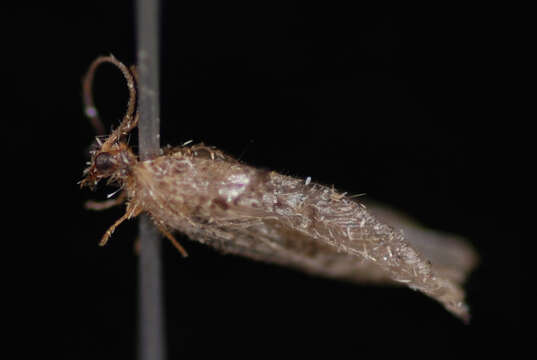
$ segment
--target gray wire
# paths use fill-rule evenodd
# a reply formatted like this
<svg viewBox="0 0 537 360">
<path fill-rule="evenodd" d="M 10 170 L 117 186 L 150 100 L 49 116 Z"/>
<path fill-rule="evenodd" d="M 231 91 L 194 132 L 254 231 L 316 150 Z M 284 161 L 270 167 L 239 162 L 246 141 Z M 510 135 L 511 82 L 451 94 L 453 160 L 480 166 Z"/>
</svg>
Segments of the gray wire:
<svg viewBox="0 0 537 360">
<path fill-rule="evenodd" d="M 138 85 L 138 104 L 140 112 L 139 131 L 139 153 L 142 161 L 157 156 L 160 150 L 160 117 L 159 90 L 159 4 L 158 0 L 137 0 L 137 14 L 136 31 L 138 51 L 137 55 Z M 162 294 L 162 284 L 161 243 L 158 233 L 147 216 L 142 216 L 140 220 L 139 291 L 139 323 L 138 356 L 139 360 L 162 360 L 166 359 L 164 312 Z"/>
</svg>

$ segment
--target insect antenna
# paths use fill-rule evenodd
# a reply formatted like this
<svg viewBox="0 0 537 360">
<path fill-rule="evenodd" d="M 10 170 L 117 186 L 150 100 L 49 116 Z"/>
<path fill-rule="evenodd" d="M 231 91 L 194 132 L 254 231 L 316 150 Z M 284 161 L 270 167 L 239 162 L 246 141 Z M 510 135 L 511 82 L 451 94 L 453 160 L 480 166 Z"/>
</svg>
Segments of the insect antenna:
<svg viewBox="0 0 537 360">
<path fill-rule="evenodd" d="M 97 135 L 102 135 L 106 134 L 105 128 L 100 118 L 97 110 L 95 106 L 92 94 L 92 89 L 95 72 L 98 67 L 104 63 L 110 63 L 116 66 L 122 73 L 126 81 L 129 92 L 129 98 L 126 112 L 121 123 L 117 129 L 106 141 L 113 141 L 117 142 L 137 126 L 139 115 L 136 106 L 136 87 L 137 73 L 134 65 L 130 69 L 118 60 L 112 55 L 109 56 L 103 56 L 99 57 L 92 62 L 87 72 L 82 81 L 83 93 L 83 101 L 86 115 L 94 128 Z"/>
</svg>

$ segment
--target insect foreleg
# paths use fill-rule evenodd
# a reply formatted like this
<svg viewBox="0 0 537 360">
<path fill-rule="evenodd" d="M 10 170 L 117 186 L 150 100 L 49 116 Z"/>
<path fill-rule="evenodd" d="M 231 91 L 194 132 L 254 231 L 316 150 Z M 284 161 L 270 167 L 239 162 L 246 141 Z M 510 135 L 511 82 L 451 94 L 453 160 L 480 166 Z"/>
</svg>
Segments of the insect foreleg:
<svg viewBox="0 0 537 360">
<path fill-rule="evenodd" d="M 99 244 L 99 246 L 104 246 L 108 241 L 108 240 L 116 228 L 125 220 L 137 217 L 142 211 L 142 209 L 135 207 L 137 206 L 131 207 L 130 204 L 127 208 L 126 213 L 120 218 L 106 231 L 101 240 Z"/>
<path fill-rule="evenodd" d="M 108 200 L 100 201 L 89 200 L 84 204 L 86 209 L 98 211 L 105 210 L 121 204 L 125 201 L 126 197 L 126 193 L 122 192 L 117 198 Z"/>
</svg>

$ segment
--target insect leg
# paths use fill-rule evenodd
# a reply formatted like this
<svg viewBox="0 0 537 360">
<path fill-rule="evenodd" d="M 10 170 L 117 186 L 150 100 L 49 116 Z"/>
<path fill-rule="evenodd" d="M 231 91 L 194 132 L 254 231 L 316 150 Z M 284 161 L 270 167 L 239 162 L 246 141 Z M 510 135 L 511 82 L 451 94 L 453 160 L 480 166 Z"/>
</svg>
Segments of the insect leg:
<svg viewBox="0 0 537 360">
<path fill-rule="evenodd" d="M 188 253 L 186 251 L 182 246 L 174 237 L 164 226 L 157 223 L 155 223 L 155 224 L 159 230 L 165 237 L 169 239 L 176 249 L 180 252 L 183 257 L 188 257 Z"/>
<path fill-rule="evenodd" d="M 87 201 L 84 205 L 86 209 L 98 211 L 105 210 L 113 207 L 122 204 L 126 198 L 126 193 L 122 192 L 116 199 L 112 199 L 103 201 L 97 201 L 91 200 Z"/>
<path fill-rule="evenodd" d="M 130 209 L 130 205 L 127 209 L 126 213 L 120 218 L 106 231 L 101 240 L 99 244 L 99 246 L 104 246 L 108 241 L 108 240 L 116 228 L 124 221 L 128 219 L 130 219 L 139 215 L 142 211 L 142 210 L 135 207 Z"/>
</svg>

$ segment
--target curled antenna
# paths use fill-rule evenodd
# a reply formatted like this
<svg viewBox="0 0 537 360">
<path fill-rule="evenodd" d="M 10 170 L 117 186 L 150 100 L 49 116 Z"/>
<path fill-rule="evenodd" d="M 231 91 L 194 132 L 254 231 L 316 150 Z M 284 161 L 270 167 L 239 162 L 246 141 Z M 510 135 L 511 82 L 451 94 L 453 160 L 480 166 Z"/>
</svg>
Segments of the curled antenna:
<svg viewBox="0 0 537 360">
<path fill-rule="evenodd" d="M 99 65 L 106 63 L 110 63 L 116 66 L 123 74 L 126 81 L 129 92 L 129 99 L 126 112 L 120 125 L 117 130 L 116 134 L 113 134 L 114 140 L 118 140 L 132 130 L 137 125 L 139 117 L 137 111 L 135 114 L 136 102 L 136 81 L 137 75 L 134 66 L 130 69 L 118 60 L 112 55 L 108 56 L 103 56 L 99 57 L 92 62 L 87 72 L 82 81 L 83 91 L 83 100 L 85 112 L 95 130 L 97 135 L 102 135 L 106 134 L 105 128 L 99 116 L 93 100 L 92 89 L 95 72 Z"/>
</svg>

